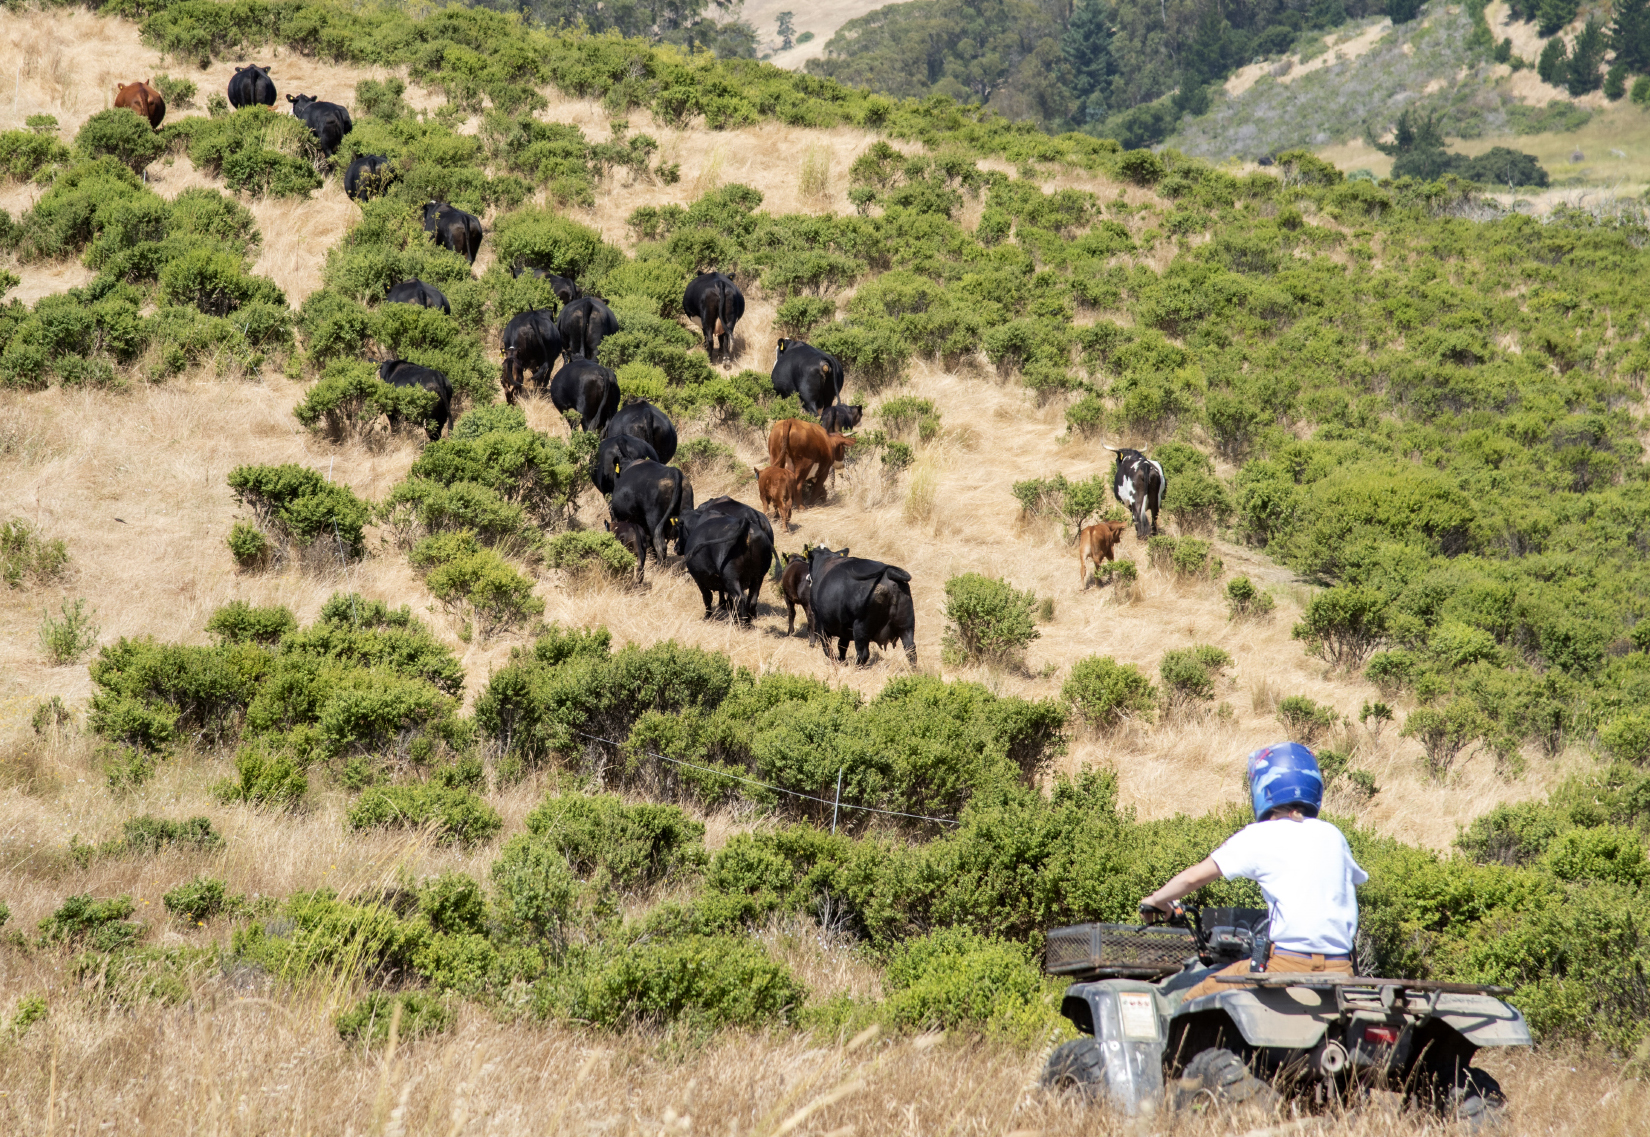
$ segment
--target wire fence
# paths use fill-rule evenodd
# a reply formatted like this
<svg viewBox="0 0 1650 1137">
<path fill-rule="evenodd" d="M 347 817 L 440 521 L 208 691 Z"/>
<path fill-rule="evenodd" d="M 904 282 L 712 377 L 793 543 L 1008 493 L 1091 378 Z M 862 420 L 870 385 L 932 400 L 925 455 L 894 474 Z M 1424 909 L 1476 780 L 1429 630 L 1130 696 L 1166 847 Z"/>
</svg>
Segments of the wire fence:
<svg viewBox="0 0 1650 1137">
<path fill-rule="evenodd" d="M 670 757 L 644 749 L 642 753 L 659 761 L 699 771 L 797 798 L 843 810 L 854 810 L 882 815 L 920 820 L 954 826 L 962 824 L 957 819 L 928 816 L 848 803 L 840 801 L 840 777 L 839 782 L 839 796 L 835 801 L 774 785 L 723 770 Z M 573 734 L 618 748 L 622 745 L 611 739 L 572 729 Z"/>
</svg>

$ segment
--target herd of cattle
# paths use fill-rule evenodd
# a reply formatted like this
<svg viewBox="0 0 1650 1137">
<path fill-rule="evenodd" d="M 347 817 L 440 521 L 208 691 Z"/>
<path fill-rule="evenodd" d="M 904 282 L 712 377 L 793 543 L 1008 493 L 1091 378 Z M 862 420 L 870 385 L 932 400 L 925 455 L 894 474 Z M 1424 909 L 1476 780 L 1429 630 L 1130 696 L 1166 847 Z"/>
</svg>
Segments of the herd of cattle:
<svg viewBox="0 0 1650 1137">
<path fill-rule="evenodd" d="M 642 583 L 649 553 L 664 565 L 670 544 L 701 592 L 707 618 L 719 611 L 748 626 L 776 556 L 770 513 L 790 527 L 793 508 L 824 502 L 827 482 L 847 455 L 864 408 L 840 403 L 846 373 L 839 358 L 798 339 L 779 338 L 771 379 L 777 396 L 793 396 L 817 421 L 779 419 L 769 429 L 767 468 L 755 471 L 761 510 L 724 495 L 696 505 L 692 485 L 679 467 L 667 465 L 677 451 L 677 431 L 667 415 L 643 399 L 624 403 L 615 373 L 597 361 L 600 341 L 618 331 L 618 319 L 602 298 L 584 294 L 574 281 L 519 261 L 511 272 L 547 279 L 560 308 L 524 311 L 510 320 L 502 335 L 502 390 L 511 406 L 529 394 L 547 394 L 558 412 L 577 412 L 579 428 L 601 436 L 590 470 L 593 485 L 610 500 L 607 528 L 636 558 L 635 582 Z M 860 666 L 869 662 L 869 644 L 899 644 L 915 664 L 915 619 L 908 572 L 889 564 L 818 546 L 788 557 L 778 576 L 792 635 L 798 607 L 827 653 L 833 638 L 841 661 L 851 640 Z M 713 270 L 698 274 L 685 288 L 682 311 L 700 325 L 706 356 L 732 364 L 735 327 L 744 314 L 745 297 L 729 275 Z M 1130 512 L 1140 541 L 1154 533 L 1167 481 L 1161 466 L 1137 450 L 1110 448 L 1117 456 L 1112 489 Z M 388 385 L 423 388 L 437 396 L 427 432 L 435 440 L 453 423 L 451 384 L 442 372 L 404 360 L 381 361 L 378 375 Z M 423 226 L 437 244 L 474 263 L 484 236 L 480 219 L 443 202 L 430 202 L 423 209 Z M 293 115 L 308 126 L 330 159 L 354 125 L 345 106 L 288 93 Z M 387 157 L 362 154 L 345 171 L 344 188 L 351 200 L 364 201 L 384 193 L 396 175 Z M 1079 567 L 1086 587 L 1089 565 L 1112 559 L 1126 523 L 1104 522 L 1084 528 L 1078 536 Z M 277 91 L 266 67 L 238 67 L 227 88 L 231 106 L 275 105 Z M 166 102 L 151 82 L 120 85 L 114 105 L 133 110 L 159 129 Z M 411 279 L 391 287 L 385 300 L 452 313 L 446 296 L 427 282 Z"/>
</svg>

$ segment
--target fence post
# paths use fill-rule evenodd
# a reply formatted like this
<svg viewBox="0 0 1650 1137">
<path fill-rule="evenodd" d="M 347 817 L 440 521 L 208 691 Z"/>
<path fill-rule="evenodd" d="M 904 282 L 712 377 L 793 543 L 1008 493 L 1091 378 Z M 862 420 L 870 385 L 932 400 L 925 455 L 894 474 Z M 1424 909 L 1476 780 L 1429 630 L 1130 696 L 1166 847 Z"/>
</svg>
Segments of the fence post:
<svg viewBox="0 0 1650 1137">
<path fill-rule="evenodd" d="M 835 835 L 837 828 L 837 821 L 840 804 L 840 797 L 844 768 L 839 769 L 839 775 L 837 780 L 835 800 L 833 806 L 832 834 Z"/>
</svg>

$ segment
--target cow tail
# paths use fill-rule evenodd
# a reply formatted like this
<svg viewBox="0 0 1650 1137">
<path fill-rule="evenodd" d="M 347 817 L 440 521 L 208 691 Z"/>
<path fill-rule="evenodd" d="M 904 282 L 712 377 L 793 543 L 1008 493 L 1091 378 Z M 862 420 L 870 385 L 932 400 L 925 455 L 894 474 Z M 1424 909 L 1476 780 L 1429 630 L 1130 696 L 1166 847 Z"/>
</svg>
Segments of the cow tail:
<svg viewBox="0 0 1650 1137">
<path fill-rule="evenodd" d="M 789 469 L 791 461 L 789 448 L 790 434 L 790 429 L 788 425 L 781 433 L 781 440 L 780 451 L 776 465 Z"/>
<path fill-rule="evenodd" d="M 681 527 L 680 514 L 683 492 L 683 480 L 684 476 L 681 470 L 675 470 L 673 499 L 666 518 L 675 518 L 675 528 L 679 541 Z"/>
</svg>

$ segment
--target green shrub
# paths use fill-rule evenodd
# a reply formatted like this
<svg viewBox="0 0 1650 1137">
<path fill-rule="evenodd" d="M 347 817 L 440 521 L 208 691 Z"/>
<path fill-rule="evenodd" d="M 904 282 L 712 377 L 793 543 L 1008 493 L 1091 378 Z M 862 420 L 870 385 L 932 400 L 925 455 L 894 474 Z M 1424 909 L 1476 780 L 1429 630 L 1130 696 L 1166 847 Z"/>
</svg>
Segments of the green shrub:
<svg viewBox="0 0 1650 1137">
<path fill-rule="evenodd" d="M 227 479 L 237 502 L 252 511 L 256 526 L 270 539 L 276 561 L 286 556 L 289 549 L 336 548 L 340 555 L 359 557 L 363 554 L 365 538 L 363 528 L 371 515 L 371 507 L 356 496 L 348 487 L 327 481 L 321 474 L 301 466 L 290 464 L 279 466 L 235 466 Z M 232 547 L 239 560 L 243 550 Z"/>
<path fill-rule="evenodd" d="M 220 782 L 214 788 L 215 795 L 223 802 L 239 801 L 252 805 L 292 808 L 300 804 L 308 793 L 308 779 L 305 771 L 289 753 L 269 751 L 260 746 L 248 746 L 238 751 L 235 762 L 237 777 Z"/>
<path fill-rule="evenodd" d="M 112 157 L 136 173 L 141 171 L 162 154 L 166 145 L 162 135 L 153 130 L 146 119 L 128 108 L 112 108 L 94 114 L 85 121 L 76 137 L 74 147 L 77 156 L 86 159 L 95 159 L 106 156 Z"/>
<path fill-rule="evenodd" d="M 194 82 L 185 78 L 173 78 L 163 72 L 152 77 L 151 83 L 161 94 L 169 111 L 185 109 L 189 108 L 198 93 L 198 87 Z"/>
<path fill-rule="evenodd" d="M 623 580 L 634 576 L 637 559 L 610 533 L 605 531 L 585 530 L 559 534 L 545 545 L 544 552 L 545 562 L 549 567 L 567 569 L 595 569 L 615 579 Z"/>
<path fill-rule="evenodd" d="M 129 895 L 95 901 L 89 893 L 69 896 L 51 915 L 41 920 L 39 926 L 42 942 L 49 945 L 61 945 L 101 952 L 113 952 L 134 944 L 144 931 L 144 924 L 127 919 L 136 911 Z"/>
<path fill-rule="evenodd" d="M 314 136 L 303 123 L 272 108 L 259 105 L 239 108 L 232 113 L 184 119 L 166 128 L 165 136 L 181 140 L 193 165 L 221 179 L 234 189 L 257 195 L 304 198 L 322 184 L 313 162 L 321 155 Z"/>
<path fill-rule="evenodd" d="M 1211 543 L 1191 537 L 1182 537 L 1177 540 L 1171 555 L 1171 563 L 1177 576 L 1186 577 L 1217 577 L 1223 570 L 1223 563 L 1220 557 L 1214 553 Z"/>
<path fill-rule="evenodd" d="M 1186 704 L 1211 700 L 1215 691 L 1215 680 L 1223 669 L 1231 666 L 1232 660 L 1227 652 L 1211 645 L 1197 645 L 1191 648 L 1171 650 L 1165 653 L 1161 660 L 1159 669 L 1164 695 L 1171 702 Z"/>
<path fill-rule="evenodd" d="M 1256 587 L 1246 575 L 1240 575 L 1229 581 L 1226 590 L 1229 620 L 1235 622 L 1241 620 L 1268 616 L 1275 607 L 1275 601 L 1270 593 Z"/>
<path fill-rule="evenodd" d="M 20 1040 L 35 1023 L 46 1017 L 48 1013 L 48 1004 L 44 997 L 36 994 L 24 996 L 19 999 L 18 1006 L 9 1026 L 9 1033 L 13 1040 Z"/>
<path fill-rule="evenodd" d="M 950 927 L 904 941 L 894 949 L 883 979 L 887 996 L 880 1013 L 889 1023 L 904 1029 L 929 1030 L 978 1029 L 1029 1040 L 1059 1025 L 1059 1016 L 1044 999 L 1041 974 L 1027 945 Z"/>
<path fill-rule="evenodd" d="M 1292 633 L 1294 638 L 1306 642 L 1311 653 L 1336 666 L 1355 671 L 1386 638 L 1389 601 L 1378 591 L 1355 586 L 1342 586 L 1325 590 L 1314 595 L 1307 605 L 1301 622 L 1295 625 Z"/>
<path fill-rule="evenodd" d="M 1650 878 L 1650 863 L 1647 859 L 1641 834 L 1621 826 L 1604 826 L 1571 829 L 1556 836 L 1543 857 L 1545 863 L 1559 880 L 1574 882 L 1586 880 L 1609 882 L 1635 888 L 1640 887 Z"/>
<path fill-rule="evenodd" d="M 1110 487 L 1106 476 L 1097 475 L 1084 482 L 1070 482 L 1060 473 L 1049 479 L 1033 479 L 1015 483 L 1012 490 L 1026 516 L 1062 518 L 1072 532 L 1080 531 L 1097 513 L 1105 520 L 1112 520 L 1107 503 Z"/>
<path fill-rule="evenodd" d="M 57 121 L 52 118 L 50 131 L 29 130 L 0 132 L 0 174 L 14 181 L 36 180 L 48 177 L 58 169 L 69 164 L 72 159 L 71 151 L 53 136 Z M 31 116 L 31 121 L 36 117 L 50 118 L 52 116 Z"/>
<path fill-rule="evenodd" d="M 1616 717 L 1599 730 L 1599 741 L 1605 752 L 1614 759 L 1644 765 L 1650 758 L 1650 715 L 1643 713 L 1629 713 Z"/>
<path fill-rule="evenodd" d="M 1372 773 L 1352 767 L 1350 755 L 1332 750 L 1318 750 L 1316 756 L 1323 779 L 1325 790 L 1339 789 L 1360 801 L 1367 801 L 1380 791 Z"/>
<path fill-rule="evenodd" d="M 1104 402 L 1096 395 L 1091 392 L 1085 394 L 1067 409 L 1065 417 L 1069 432 L 1073 435 L 1085 438 L 1092 438 L 1104 429 L 1106 422 L 1106 408 Z"/>
<path fill-rule="evenodd" d="M 345 816 L 347 825 L 354 830 L 382 828 L 419 828 L 428 826 L 438 841 L 468 846 L 488 840 L 502 828 L 502 818 L 481 798 L 469 790 L 448 788 L 432 782 L 412 785 L 379 786 L 366 789 Z"/>
<path fill-rule="evenodd" d="M 1035 593 L 1017 591 L 1005 580 L 970 573 L 948 580 L 945 587 L 947 601 L 944 615 L 951 624 L 944 636 L 944 651 L 952 662 L 1008 663 L 1021 661 L 1026 647 L 1039 636 L 1032 615 L 1036 602 Z"/>
<path fill-rule="evenodd" d="M 100 628 L 95 622 L 95 610 L 87 611 L 84 599 L 76 599 L 72 603 L 66 600 L 60 604 L 60 614 L 55 617 L 48 611 L 43 610 L 38 636 L 42 654 L 48 662 L 55 666 L 64 666 L 78 661 L 95 647 Z"/>
<path fill-rule="evenodd" d="M 757 1028 L 785 1023 L 803 1003 L 807 991 L 782 965 L 771 960 L 758 944 L 746 937 L 689 936 L 658 942 L 642 942 L 623 950 L 588 952 L 574 965 L 543 980 L 535 992 L 535 1010 L 540 1014 L 617 1030 L 640 1026 L 677 1026 L 704 1033 L 730 1027 Z"/>
<path fill-rule="evenodd" d="M 373 979 L 387 975 L 408 973 L 414 957 L 430 938 L 429 928 L 422 920 L 401 921 L 389 907 L 379 903 L 351 903 L 339 900 L 330 888 L 292 894 L 281 907 L 275 919 L 262 920 L 235 930 L 230 946 L 235 957 L 263 967 L 278 979 L 291 981 L 320 971 L 335 977 Z"/>
<path fill-rule="evenodd" d="M 821 325 L 835 318 L 836 308 L 834 301 L 825 298 L 801 295 L 794 295 L 781 302 L 776 312 L 775 322 L 781 332 L 790 338 L 805 338 Z"/>
<path fill-rule="evenodd" d="M 1441 707 L 1427 706 L 1418 707 L 1408 715 L 1400 733 L 1401 737 L 1413 737 L 1420 741 L 1425 751 L 1424 764 L 1428 774 L 1440 780 L 1448 773 L 1456 757 L 1465 746 L 1482 736 L 1489 726 L 1483 714 L 1471 700 L 1457 696 Z"/>
<path fill-rule="evenodd" d="M 704 824 L 690 820 L 680 809 L 672 806 L 645 804 L 626 806 L 615 796 L 566 794 L 548 797 L 526 818 L 526 830 L 564 855 L 574 872 L 585 878 L 602 869 L 621 887 L 634 888 L 648 886 L 678 871 L 702 865 L 706 859 L 703 846 Z"/>
<path fill-rule="evenodd" d="M 1074 664 L 1061 692 L 1062 700 L 1071 703 L 1081 718 L 1100 729 L 1115 727 L 1124 717 L 1145 717 L 1150 715 L 1156 703 L 1156 691 L 1147 677 L 1133 664 L 1119 664 L 1109 656 L 1089 656 Z"/>
<path fill-rule="evenodd" d="M 1292 737 L 1308 746 L 1312 746 L 1317 738 L 1335 726 L 1339 721 L 1340 717 L 1333 707 L 1319 704 L 1307 697 L 1297 695 L 1284 698 L 1279 704 L 1278 719 L 1291 733 Z"/>
<path fill-rule="evenodd" d="M 238 908 L 240 899 L 229 892 L 224 881 L 205 877 L 197 877 L 163 894 L 163 905 L 174 917 L 187 923 L 201 924 Z"/>
<path fill-rule="evenodd" d="M 383 382 L 372 364 L 355 361 L 334 361 L 292 412 L 299 423 L 338 442 L 361 437 L 384 415 L 394 422 L 421 426 L 433 436 L 438 435 L 444 424 L 433 418 L 438 402 L 437 394 L 417 386 L 396 386 Z"/>
<path fill-rule="evenodd" d="M 284 635 L 297 630 L 297 622 L 290 610 L 283 606 L 255 607 L 237 599 L 215 610 L 206 625 L 206 630 L 217 635 L 224 643 L 253 643 L 272 646 L 278 644 Z"/>
<path fill-rule="evenodd" d="M 223 844 L 221 836 L 215 831 L 207 817 L 199 816 L 183 821 L 173 821 L 146 815 L 129 819 L 123 823 L 124 846 L 128 851 L 138 853 L 157 853 L 171 845 L 182 845 L 204 850 L 220 848 Z"/>
<path fill-rule="evenodd" d="M 0 578 L 10 588 L 21 588 L 26 577 L 38 584 L 48 583 L 61 577 L 67 569 L 69 558 L 65 543 L 59 539 L 45 539 L 24 518 L 15 518 L 0 524 Z"/>
<path fill-rule="evenodd" d="M 519 626 L 544 611 L 544 601 L 532 595 L 533 581 L 519 573 L 492 550 L 481 546 L 470 531 L 459 532 L 424 538 L 411 552 L 412 563 L 425 571 L 425 584 L 441 602 L 472 620 L 483 639 Z"/>
<path fill-rule="evenodd" d="M 236 563 L 242 570 L 253 571 L 267 567 L 274 557 L 274 546 L 258 526 L 239 520 L 232 527 L 226 542 Z"/>
<path fill-rule="evenodd" d="M 370 1047 L 388 1042 L 393 1020 L 398 1042 L 406 1042 L 445 1031 L 451 1023 L 451 1011 L 439 998 L 415 992 L 408 992 L 397 995 L 374 992 L 357 1001 L 336 1017 L 335 1025 L 341 1039 L 347 1043 L 362 1043 Z"/>
<path fill-rule="evenodd" d="M 437 933 L 455 935 L 485 932 L 486 905 L 482 892 L 474 880 L 461 873 L 445 873 L 419 890 L 419 911 Z"/>
<path fill-rule="evenodd" d="M 877 409 L 877 413 L 887 432 L 894 435 L 902 435 L 914 431 L 920 441 L 926 443 L 937 437 L 941 427 L 940 414 L 931 400 L 909 397 L 901 397 L 884 401 Z"/>
<path fill-rule="evenodd" d="M 509 266 L 520 262 L 577 281 L 592 281 L 603 276 L 623 262 L 623 253 L 603 242 L 600 234 L 549 209 L 528 208 L 504 215 L 497 221 L 492 238 L 498 261 Z"/>
</svg>

